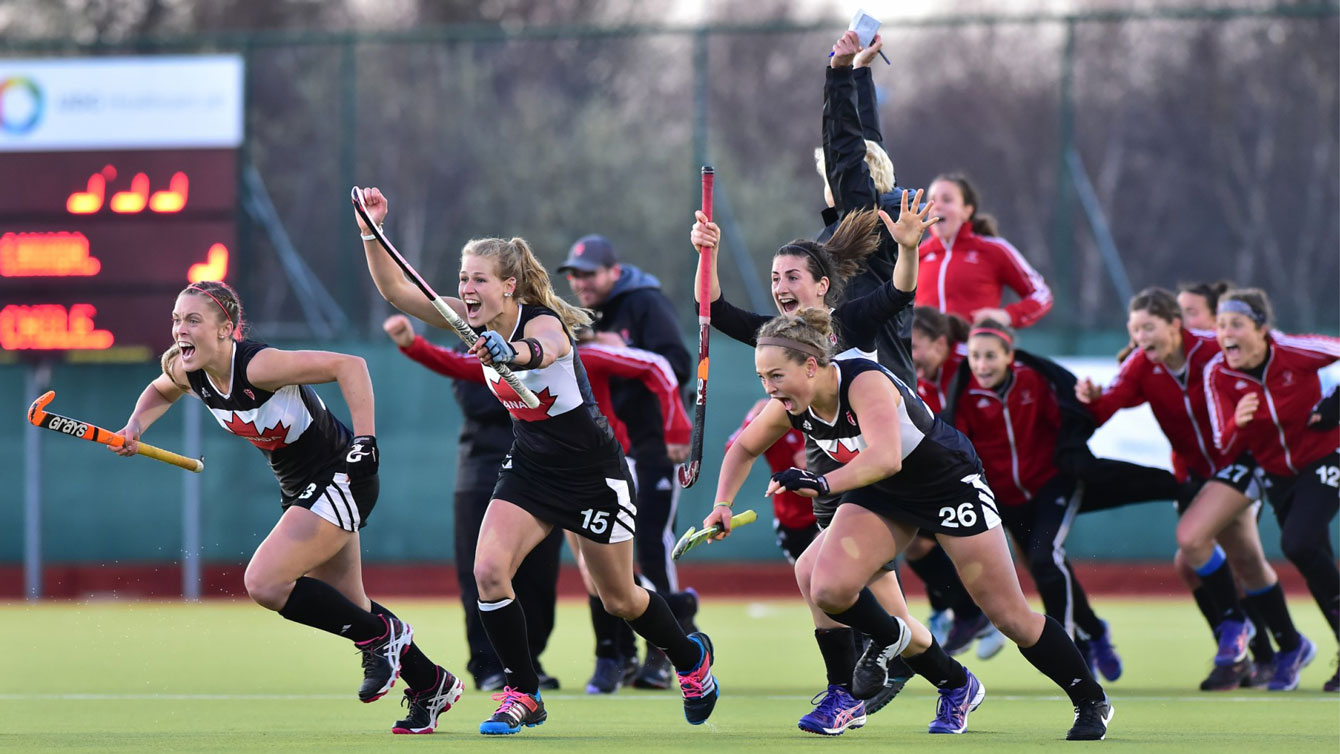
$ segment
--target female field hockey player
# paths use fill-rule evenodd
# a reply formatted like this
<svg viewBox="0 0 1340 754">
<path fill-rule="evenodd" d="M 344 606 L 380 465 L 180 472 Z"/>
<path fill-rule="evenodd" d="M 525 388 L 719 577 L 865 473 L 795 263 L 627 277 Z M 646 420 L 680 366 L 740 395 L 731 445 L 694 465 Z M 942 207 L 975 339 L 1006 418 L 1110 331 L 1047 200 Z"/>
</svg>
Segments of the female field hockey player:
<svg viewBox="0 0 1340 754">
<path fill-rule="evenodd" d="M 1215 444 L 1225 456 L 1232 457 L 1245 448 L 1267 474 L 1267 492 L 1281 530 L 1281 549 L 1302 575 L 1333 632 L 1340 634 L 1340 575 L 1328 532 L 1340 506 L 1340 460 L 1337 456 L 1340 431 L 1313 424 L 1314 407 L 1322 397 L 1318 371 L 1340 359 L 1340 339 L 1316 335 L 1290 336 L 1269 329 L 1273 314 L 1268 297 L 1261 289 L 1234 289 L 1221 296 L 1217 308 L 1217 338 L 1221 351 L 1206 366 L 1204 380 Z M 1179 546 L 1218 600 L 1225 600 L 1232 580 L 1217 575 L 1222 569 L 1212 568 L 1221 557 L 1213 550 L 1213 538 L 1240 510 L 1207 507 L 1199 496 L 1178 524 Z M 1280 652 L 1270 688 L 1284 690 L 1297 685 L 1298 671 L 1314 657 L 1316 648 L 1305 636 L 1294 652 Z M 1325 684 L 1326 691 L 1337 691 L 1337 675 Z"/>
<path fill-rule="evenodd" d="M 1202 690 L 1225 690 L 1269 683 L 1276 669 L 1266 630 L 1262 630 L 1254 649 L 1264 642 L 1265 656 L 1256 648 L 1257 663 L 1239 655 L 1245 609 L 1254 605 L 1253 622 L 1275 634 L 1283 650 L 1294 651 L 1301 642 L 1290 618 L 1276 574 L 1265 559 L 1255 515 L 1248 503 L 1263 493 L 1255 475 L 1243 469 L 1256 466 L 1249 456 L 1226 458 L 1215 448 L 1203 380 L 1204 367 L 1220 350 L 1212 332 L 1186 328 L 1177 299 L 1198 294 L 1175 295 L 1161 288 L 1147 288 L 1130 300 L 1128 326 L 1134 346 L 1111 385 L 1101 389 L 1086 377 L 1076 384 L 1076 394 L 1100 425 L 1121 409 L 1148 404 L 1172 447 L 1174 472 L 1184 488 L 1177 501 L 1179 514 L 1184 513 L 1193 496 L 1221 499 L 1225 503 L 1202 502 L 1202 506 L 1232 508 L 1240 511 L 1214 537 L 1248 595 L 1240 604 L 1235 590 L 1218 610 L 1208 595 L 1208 587 L 1188 568 L 1193 595 L 1216 638 L 1225 640 L 1224 651 L 1218 654 L 1210 675 L 1201 685 Z M 1202 301 L 1188 301 L 1194 315 Z M 1179 573 L 1186 561 L 1178 557 Z"/>
<path fill-rule="evenodd" d="M 280 486 L 283 515 L 253 555 L 243 577 L 252 600 L 290 620 L 350 639 L 363 654 L 364 680 L 357 696 L 364 702 L 375 701 L 389 691 L 398 675 L 405 679 L 409 715 L 394 725 L 394 733 L 432 733 L 440 715 L 459 699 L 463 686 L 454 675 L 430 661 L 412 641 L 412 628 L 366 596 L 361 575 L 359 532 L 377 501 L 379 489 L 373 389 L 364 361 L 359 357 L 320 351 L 284 351 L 243 337 L 243 310 L 234 289 L 221 282 L 198 282 L 181 291 L 172 312 L 173 345 L 162 357 L 162 373 L 145 388 L 122 431 L 127 443 L 114 451 L 125 457 L 136 454 L 140 436 L 182 396 L 195 395 L 226 430 L 250 441 L 265 455 Z M 309 385 L 337 382 L 353 417 L 353 432 L 329 411 Z"/>
<path fill-rule="evenodd" d="M 510 582 L 520 560 L 556 526 L 578 534 L 581 553 L 606 611 L 627 621 L 634 630 L 667 654 L 677 671 L 687 721 L 699 725 L 710 716 L 719 693 L 711 671 L 714 650 L 706 634 L 685 634 L 663 597 L 635 584 L 632 553 L 636 513 L 630 471 L 609 424 L 597 409 L 569 332 L 590 321 L 586 311 L 567 304 L 553 291 L 547 273 L 523 239 L 472 239 L 462 250 L 458 297 L 444 300 L 482 334 L 471 350 L 484 365 L 490 388 L 512 414 L 515 444 L 503 466 L 479 534 L 475 568 L 482 622 L 506 670 L 508 685 L 495 697 L 501 705 L 479 728 L 482 734 L 508 734 L 543 723 L 547 717 L 529 651 L 522 605 L 515 601 Z M 380 293 L 399 310 L 440 328 L 451 328 L 438 311 L 405 277 L 356 215 L 363 236 L 369 269 Z M 540 407 L 529 409 L 491 367 L 508 364 L 540 400 Z M 362 195 L 372 221 L 381 224 L 388 211 L 387 200 L 377 188 L 369 188 Z"/>
<path fill-rule="evenodd" d="M 853 695 L 866 697 L 884 685 L 887 660 L 897 653 L 940 690 L 940 700 L 931 733 L 959 733 L 966 729 L 968 714 L 982 702 L 985 693 L 980 681 L 934 644 L 923 626 L 884 611 L 865 584 L 923 528 L 934 531 L 976 602 L 1033 665 L 1064 689 L 1075 707 L 1075 721 L 1066 738 L 1074 740 L 1101 740 L 1112 717 L 1112 707 L 1066 631 L 1054 620 L 1031 610 L 1023 596 L 1002 531 L 995 500 L 982 477 L 982 466 L 967 438 L 931 414 L 912 388 L 875 362 L 860 358 L 832 359 L 830 317 L 823 310 L 807 309 L 797 317 L 777 317 L 760 329 L 755 355 L 756 370 L 771 401 L 723 458 L 715 504 L 703 526 L 722 526 L 722 537 L 729 535 L 730 509 L 757 455 L 792 428 L 797 429 L 842 459 L 835 467 L 774 473 L 768 493 L 783 487 L 807 496 L 834 495 L 837 505 L 832 521 L 803 555 L 797 571 L 810 598 L 831 620 L 861 630 L 872 638 L 853 675 Z"/>
</svg>

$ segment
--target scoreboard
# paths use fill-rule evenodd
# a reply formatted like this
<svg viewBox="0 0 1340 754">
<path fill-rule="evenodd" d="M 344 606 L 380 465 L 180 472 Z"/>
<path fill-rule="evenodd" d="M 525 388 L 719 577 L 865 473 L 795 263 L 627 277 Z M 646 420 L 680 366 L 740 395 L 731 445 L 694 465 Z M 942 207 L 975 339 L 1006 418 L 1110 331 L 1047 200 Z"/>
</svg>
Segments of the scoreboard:
<svg viewBox="0 0 1340 754">
<path fill-rule="evenodd" d="M 109 360 L 149 360 L 171 343 L 170 314 L 175 294 L 191 282 L 230 279 L 236 245 L 238 152 L 241 142 L 242 66 L 233 56 L 116 58 L 40 61 L 0 60 L 0 355 L 71 356 Z"/>
</svg>

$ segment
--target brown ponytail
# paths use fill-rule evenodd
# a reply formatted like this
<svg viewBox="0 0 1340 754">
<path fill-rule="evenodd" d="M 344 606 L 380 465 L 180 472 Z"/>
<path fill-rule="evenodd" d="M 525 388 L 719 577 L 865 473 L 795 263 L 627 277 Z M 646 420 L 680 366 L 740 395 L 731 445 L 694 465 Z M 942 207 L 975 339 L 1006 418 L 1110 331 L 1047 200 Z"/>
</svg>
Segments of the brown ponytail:
<svg viewBox="0 0 1340 754">
<path fill-rule="evenodd" d="M 863 210 L 847 214 L 831 236 L 823 245 L 804 239 L 794 240 L 779 248 L 774 256 L 796 256 L 805 259 L 807 268 L 816 281 L 828 277 L 829 287 L 824 296 L 824 303 L 829 306 L 835 306 L 848 279 L 859 271 L 862 261 L 878 249 L 880 238 L 876 231 L 881 222 L 875 210 Z"/>
</svg>

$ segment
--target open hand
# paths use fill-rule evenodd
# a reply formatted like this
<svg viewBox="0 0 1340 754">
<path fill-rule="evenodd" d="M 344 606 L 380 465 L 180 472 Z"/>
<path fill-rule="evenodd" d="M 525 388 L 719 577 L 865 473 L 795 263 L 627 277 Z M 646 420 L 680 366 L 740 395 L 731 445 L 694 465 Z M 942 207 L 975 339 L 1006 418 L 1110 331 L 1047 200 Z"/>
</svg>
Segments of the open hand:
<svg viewBox="0 0 1340 754">
<path fill-rule="evenodd" d="M 930 213 L 934 207 L 934 201 L 927 202 L 923 208 L 920 204 L 925 190 L 918 189 L 909 208 L 908 192 L 904 191 L 901 196 L 900 212 L 896 223 L 881 209 L 879 215 L 890 235 L 900 247 L 915 250 L 925 230 L 939 222 L 942 218 L 938 216 L 931 216 Z"/>
</svg>

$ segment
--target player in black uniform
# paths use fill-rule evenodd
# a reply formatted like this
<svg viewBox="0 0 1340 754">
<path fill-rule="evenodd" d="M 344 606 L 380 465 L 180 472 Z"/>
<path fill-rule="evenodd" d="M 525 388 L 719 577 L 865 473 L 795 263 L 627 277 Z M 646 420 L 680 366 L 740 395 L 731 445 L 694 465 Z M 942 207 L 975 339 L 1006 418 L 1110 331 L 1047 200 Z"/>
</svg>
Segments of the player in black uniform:
<svg viewBox="0 0 1340 754">
<path fill-rule="evenodd" d="M 412 628 L 365 595 L 361 574 L 359 532 L 376 503 L 379 489 L 373 390 L 365 363 L 358 357 L 322 351 L 283 351 L 242 337 L 242 309 L 236 293 L 223 282 L 201 282 L 179 293 L 172 315 L 173 346 L 162 356 L 162 373 L 145 388 L 120 435 L 127 439 L 118 454 L 135 455 L 141 434 L 179 399 L 189 393 L 202 400 L 221 427 L 252 442 L 267 458 L 281 488 L 282 517 L 253 555 L 243 578 L 250 598 L 284 618 L 351 639 L 363 654 L 364 680 L 358 694 L 362 702 L 373 702 L 389 692 L 397 676 L 403 675 L 411 713 L 392 728 L 395 733 L 432 733 L 441 714 L 459 699 L 463 686 L 454 675 L 429 660 L 412 641 Z M 354 433 L 332 414 L 309 385 L 337 381 L 353 418 Z"/>
<path fill-rule="evenodd" d="M 758 454 L 793 427 L 808 435 L 841 465 L 832 471 L 790 469 L 773 475 L 768 492 L 783 488 L 808 496 L 838 495 L 838 507 L 831 523 L 801 558 L 812 567 L 796 569 L 803 589 L 830 618 L 869 634 L 872 642 L 857 664 L 852 686 L 855 697 L 871 696 L 884 685 L 888 658 L 898 653 L 940 689 L 940 703 L 930 732 L 955 734 L 966 729 L 967 715 L 981 703 L 985 693 L 980 683 L 906 618 L 892 616 L 883 609 L 865 585 L 922 527 L 935 532 L 973 597 L 996 626 L 1020 647 L 1025 658 L 1067 692 L 1077 712 L 1068 740 L 1102 739 L 1113 709 L 1071 639 L 1056 621 L 1033 611 L 1023 597 L 1003 533 L 993 495 L 982 478 L 982 466 L 966 437 L 931 414 L 913 388 L 876 363 L 865 359 L 832 360 L 829 315 L 821 310 L 805 310 L 797 317 L 777 317 L 759 330 L 755 366 L 771 402 L 742 434 L 723 459 L 714 508 L 703 526 L 719 525 L 729 535 L 729 509 Z"/>
<path fill-rule="evenodd" d="M 502 703 L 480 729 L 483 734 L 508 734 L 543 723 L 547 717 L 529 650 L 522 606 L 515 601 L 511 581 L 519 562 L 556 526 L 578 534 L 581 553 L 606 610 L 628 622 L 636 632 L 667 654 L 677 671 L 687 721 L 700 725 L 711 713 L 719 693 L 710 669 L 714 654 L 709 638 L 700 632 L 685 634 L 662 596 L 637 586 L 632 572 L 636 509 L 628 467 L 616 438 L 595 404 L 580 360 L 576 358 L 570 329 L 591 322 L 588 312 L 565 303 L 553 290 L 546 271 L 522 238 L 472 240 L 463 247 L 457 297 L 444 300 L 482 334 L 471 351 L 481 360 L 491 390 L 512 414 L 515 443 L 504 464 L 480 530 L 474 568 L 482 621 L 507 674 L 508 684 L 495 698 Z M 393 306 L 436 327 L 450 328 L 441 315 L 404 276 L 357 217 L 365 239 L 366 260 L 379 291 Z M 540 400 L 538 408 L 528 408 L 498 375 L 492 365 L 506 363 Z M 364 189 L 364 200 L 372 221 L 380 223 L 388 212 L 387 200 L 378 189 Z"/>
</svg>

